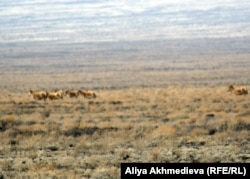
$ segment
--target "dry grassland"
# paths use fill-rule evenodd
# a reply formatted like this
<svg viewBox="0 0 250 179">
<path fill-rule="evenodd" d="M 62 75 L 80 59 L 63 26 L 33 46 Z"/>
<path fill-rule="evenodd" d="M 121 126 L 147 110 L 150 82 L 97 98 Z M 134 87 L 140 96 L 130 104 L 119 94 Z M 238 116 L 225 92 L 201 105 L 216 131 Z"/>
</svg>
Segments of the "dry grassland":
<svg viewBox="0 0 250 179">
<path fill-rule="evenodd" d="M 118 178 L 120 162 L 250 162 L 249 148 L 250 112 L 250 96 L 237 96 L 226 92 L 226 87 L 190 87 L 170 86 L 165 88 L 135 88 L 115 90 L 101 90 L 97 92 L 98 98 L 91 100 L 80 98 L 74 99 L 66 98 L 56 101 L 35 101 L 26 94 L 22 94 L 14 96 L 5 96 L 1 93 L 1 108 L 0 131 L 1 140 L 0 155 L 1 174 L 13 178 L 17 177 L 46 178 L 55 176 L 59 178 L 79 178 L 91 176 L 91 178 Z"/>
<path fill-rule="evenodd" d="M 219 54 L 211 55 L 212 53 L 195 56 L 179 57 L 172 53 L 173 60 L 164 61 L 163 57 L 156 61 L 144 59 L 135 61 L 111 60 L 96 62 L 94 67 L 92 62 L 77 59 L 70 61 L 62 59 L 66 67 L 57 68 L 53 67 L 58 61 L 54 60 L 42 65 L 36 60 L 27 59 L 8 61 L 8 65 L 0 64 L 1 73 L 0 96 L 0 178 L 71 178 L 91 178 L 95 179 L 108 178 L 120 178 L 120 162 L 250 162 L 250 94 L 239 96 L 227 92 L 227 84 L 245 85 L 250 90 L 249 72 L 249 54 Z M 34 90 L 77 89 L 94 89 L 98 97 L 94 99 L 85 99 L 81 96 L 75 99 L 67 98 L 51 101 L 38 101 L 31 98 L 28 93 L 29 88 Z M 107 55 L 116 59 L 115 53 Z M 131 51 L 130 56 L 139 59 Z M 129 58 L 126 51 L 123 57 Z M 162 52 L 164 57 L 171 58 Z M 72 68 L 72 62 L 76 62 Z"/>
</svg>

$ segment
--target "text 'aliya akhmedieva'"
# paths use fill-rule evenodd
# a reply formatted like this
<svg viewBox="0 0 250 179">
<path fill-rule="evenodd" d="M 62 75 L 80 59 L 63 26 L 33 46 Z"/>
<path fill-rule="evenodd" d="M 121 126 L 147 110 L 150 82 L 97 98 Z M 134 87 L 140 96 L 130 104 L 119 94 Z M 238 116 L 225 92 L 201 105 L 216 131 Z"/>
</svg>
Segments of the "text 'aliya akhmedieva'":
<svg viewBox="0 0 250 179">
<path fill-rule="evenodd" d="M 143 169 L 135 167 L 127 167 L 125 171 L 125 175 L 134 175 L 138 176 L 143 175 L 173 175 L 178 174 L 176 175 L 183 174 L 199 174 L 203 175 L 205 171 L 203 170 L 205 169 L 195 169 L 186 167 L 179 169 L 172 169 L 161 167 L 152 167 L 149 169 Z"/>
</svg>

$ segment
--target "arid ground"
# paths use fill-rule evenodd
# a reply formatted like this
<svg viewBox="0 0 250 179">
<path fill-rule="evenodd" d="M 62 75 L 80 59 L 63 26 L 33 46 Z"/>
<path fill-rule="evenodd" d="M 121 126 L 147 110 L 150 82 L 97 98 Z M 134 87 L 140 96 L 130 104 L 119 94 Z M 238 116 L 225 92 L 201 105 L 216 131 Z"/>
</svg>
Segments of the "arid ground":
<svg viewBox="0 0 250 179">
<path fill-rule="evenodd" d="M 227 91 L 227 85 L 243 86 L 250 90 L 250 62 L 249 39 L 221 39 L 223 40 L 171 41 L 106 44 L 79 44 L 43 47 L 35 46 L 25 49 L 18 45 L 14 48 L 7 46 L 1 48 L 0 73 L 0 137 L 1 141 L 0 150 L 0 178 L 71 178 L 92 178 L 96 179 L 107 178 L 120 178 L 120 162 L 250 162 L 250 95 L 236 95 Z M 43 90 L 52 91 L 59 89 L 89 89 L 96 91 L 97 99 L 87 99 L 82 96 L 75 98 L 64 97 L 63 99 L 42 101 L 33 99 L 28 93 L 29 88 L 35 91 Z"/>
</svg>

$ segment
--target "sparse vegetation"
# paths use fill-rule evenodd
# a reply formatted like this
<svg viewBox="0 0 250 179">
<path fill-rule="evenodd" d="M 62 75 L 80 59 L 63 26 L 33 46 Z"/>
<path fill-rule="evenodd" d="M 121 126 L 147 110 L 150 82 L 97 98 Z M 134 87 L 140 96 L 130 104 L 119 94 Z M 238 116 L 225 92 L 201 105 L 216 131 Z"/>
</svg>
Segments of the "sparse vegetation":
<svg viewBox="0 0 250 179">
<path fill-rule="evenodd" d="M 2 103 L 3 108 L 6 104 L 13 114 L 9 115 L 5 111 L 1 111 L 1 133 L 2 144 L 0 150 L 1 156 L 0 163 L 3 167 L 1 172 L 6 176 L 14 176 L 16 172 L 22 176 L 28 172 L 31 176 L 38 173 L 42 176 L 66 176 L 65 172 L 59 172 L 65 170 L 76 171 L 71 174 L 77 177 L 88 175 L 97 178 L 104 175 L 108 178 L 117 178 L 120 162 L 246 162 L 250 161 L 247 151 L 249 151 L 249 122 L 250 112 L 243 106 L 248 105 L 250 96 L 240 97 L 225 93 L 223 87 L 186 87 L 171 86 L 164 88 L 153 87 L 149 88 L 137 88 L 122 90 L 112 90 L 112 96 L 109 90 L 99 91 L 101 97 L 91 102 L 91 108 L 74 108 L 81 103 L 88 106 L 90 101 L 66 99 L 53 102 L 38 102 L 34 103 L 32 99 L 21 106 L 26 113 L 15 115 L 18 111 L 19 103 Z M 42 117 L 35 112 L 30 113 L 30 107 L 35 111 L 41 111 Z M 70 108 L 76 109 L 73 114 L 68 112 Z M 16 156 L 10 161 L 7 156 Z M 218 94 L 222 94 L 219 99 L 215 100 Z M 235 110 L 235 105 L 240 106 Z M 218 92 L 213 93 L 214 89 Z M 137 93 L 136 97 L 132 94 Z"/>
<path fill-rule="evenodd" d="M 96 64 L 94 68 L 88 67 L 90 61 L 79 60 L 78 63 L 84 70 L 68 68 L 73 73 L 67 73 L 66 68 L 54 70 L 50 63 L 54 65 L 57 61 L 48 61 L 47 70 L 25 72 L 21 70 L 11 71 L 6 70 L 1 79 L 0 108 L 0 136 L 1 140 L 0 153 L 0 178 L 115 178 L 119 178 L 119 168 L 121 162 L 250 162 L 250 95 L 239 96 L 227 92 L 228 82 L 235 84 L 242 84 L 250 90 L 249 73 L 249 54 L 235 54 L 231 56 L 218 53 L 214 55 L 210 51 L 209 62 L 202 56 L 193 56 L 191 51 L 188 56 L 172 54 L 168 63 L 163 62 L 166 59 L 150 60 L 145 56 L 154 53 L 145 47 L 142 54 L 147 54 L 139 60 L 140 55 L 131 53 L 138 59 L 129 64 L 121 59 L 110 60 L 106 63 Z M 92 100 L 79 97 L 74 99 L 65 97 L 62 99 L 42 101 L 35 100 L 28 95 L 29 86 L 33 89 L 54 91 L 54 89 L 65 89 L 69 86 L 74 89 L 94 89 L 98 96 Z M 23 59 L 23 65 L 28 64 L 31 59 Z M 8 75 L 17 77 L 13 80 L 7 80 Z M 66 66 L 69 62 L 62 59 Z M 123 58 L 129 58 L 126 53 Z M 38 83 L 36 78 L 41 78 Z M 105 69 L 101 66 L 105 64 Z"/>
</svg>

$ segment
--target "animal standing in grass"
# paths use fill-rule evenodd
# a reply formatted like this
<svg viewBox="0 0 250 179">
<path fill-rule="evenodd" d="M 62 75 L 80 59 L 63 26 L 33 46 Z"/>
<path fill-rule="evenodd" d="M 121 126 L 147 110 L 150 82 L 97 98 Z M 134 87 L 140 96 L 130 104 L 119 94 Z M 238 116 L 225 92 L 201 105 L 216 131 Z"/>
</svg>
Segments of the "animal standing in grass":
<svg viewBox="0 0 250 179">
<path fill-rule="evenodd" d="M 248 90 L 244 87 L 236 87 L 232 85 L 229 85 L 228 88 L 228 92 L 232 92 L 237 95 L 247 95 L 248 94 Z"/>
<path fill-rule="evenodd" d="M 79 90 L 79 93 L 85 97 L 83 98 L 90 98 L 88 99 L 92 98 L 96 98 L 97 96 L 95 92 L 90 90 L 85 91 L 81 90 Z"/>
<path fill-rule="evenodd" d="M 55 94 L 56 92 L 62 100 L 64 95 L 65 95 L 65 91 L 61 90 L 55 90 Z"/>
<path fill-rule="evenodd" d="M 79 96 L 80 90 L 66 90 L 65 93 L 65 95 L 69 96 L 71 98 L 77 98 Z"/>
<path fill-rule="evenodd" d="M 36 92 L 32 90 L 29 90 L 29 94 L 31 95 L 33 99 L 38 100 L 46 100 L 48 95 L 46 91 L 36 91 Z"/>
<path fill-rule="evenodd" d="M 61 97 L 60 93 L 54 92 L 47 92 L 47 98 L 50 98 L 48 99 L 53 100 L 62 99 L 62 95 Z"/>
</svg>

